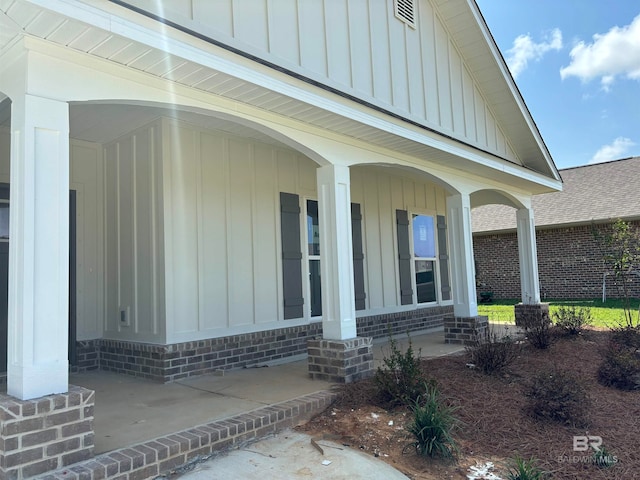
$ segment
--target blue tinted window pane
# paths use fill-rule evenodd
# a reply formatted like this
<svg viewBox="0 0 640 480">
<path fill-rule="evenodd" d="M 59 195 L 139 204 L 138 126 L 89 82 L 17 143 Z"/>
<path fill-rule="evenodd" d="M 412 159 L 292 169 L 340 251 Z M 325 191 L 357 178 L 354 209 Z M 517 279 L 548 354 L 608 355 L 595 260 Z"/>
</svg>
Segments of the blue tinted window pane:
<svg viewBox="0 0 640 480">
<path fill-rule="evenodd" d="M 320 255 L 319 225 L 318 210 L 318 206 L 317 201 L 307 200 L 307 227 L 308 249 L 308 255 Z"/>
<path fill-rule="evenodd" d="M 417 303 L 422 303 L 435 302 L 437 299 L 434 278 L 434 261 L 420 260 L 415 262 L 415 267 L 417 298 Z"/>
<path fill-rule="evenodd" d="M 413 215 L 413 233 L 414 255 L 417 257 L 436 257 L 434 224 L 434 217 L 423 215 Z"/>
<path fill-rule="evenodd" d="M 0 238 L 7 239 L 9 238 L 9 203 L 2 203 L 0 206 Z"/>
</svg>

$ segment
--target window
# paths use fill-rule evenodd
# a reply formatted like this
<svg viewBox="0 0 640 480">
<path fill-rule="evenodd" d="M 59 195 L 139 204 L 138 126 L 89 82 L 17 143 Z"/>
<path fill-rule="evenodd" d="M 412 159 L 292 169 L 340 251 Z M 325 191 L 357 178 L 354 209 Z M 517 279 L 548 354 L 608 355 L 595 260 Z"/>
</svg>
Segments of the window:
<svg viewBox="0 0 640 480">
<path fill-rule="evenodd" d="M 321 287 L 320 266 L 320 242 L 319 231 L 318 202 L 313 200 L 306 200 L 306 207 L 307 245 L 307 251 L 309 275 L 310 307 L 310 315 L 313 317 L 322 315 Z"/>
<path fill-rule="evenodd" d="M 406 210 L 396 210 L 399 287 L 399 297 L 401 305 L 419 304 L 451 300 L 451 290 L 449 278 L 449 264 L 445 217 L 440 215 L 436 216 L 421 214 L 410 215 Z"/>
<path fill-rule="evenodd" d="M 425 303 L 437 301 L 436 285 L 436 245 L 435 224 L 433 216 L 412 214 L 412 227 L 415 290 L 417 303 Z"/>
<path fill-rule="evenodd" d="M 308 316 L 316 317 L 322 315 L 321 279 L 320 264 L 321 259 L 320 228 L 318 202 L 314 200 L 303 200 L 304 210 L 300 208 L 300 200 L 299 195 L 280 192 L 281 219 L 282 269 L 283 309 L 284 319 L 302 318 Z M 359 203 L 351 203 L 351 210 L 355 305 L 356 310 L 363 310 L 366 306 L 366 294 L 364 288 L 364 257 L 362 237 L 362 216 Z"/>
</svg>

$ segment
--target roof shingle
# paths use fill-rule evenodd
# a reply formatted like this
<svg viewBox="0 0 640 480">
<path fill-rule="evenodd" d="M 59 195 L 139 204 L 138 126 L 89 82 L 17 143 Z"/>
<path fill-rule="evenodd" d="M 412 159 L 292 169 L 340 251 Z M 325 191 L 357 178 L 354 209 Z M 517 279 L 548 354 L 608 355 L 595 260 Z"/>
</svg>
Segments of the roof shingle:
<svg viewBox="0 0 640 480">
<path fill-rule="evenodd" d="M 564 182 L 562 191 L 536 195 L 533 199 L 533 207 L 536 227 L 566 226 L 608 220 L 621 219 L 630 220 L 640 218 L 640 156 L 625 159 L 559 170 Z M 474 233 L 487 233 L 516 229 L 515 209 L 504 205 L 486 205 L 472 210 L 472 228 Z"/>
</svg>

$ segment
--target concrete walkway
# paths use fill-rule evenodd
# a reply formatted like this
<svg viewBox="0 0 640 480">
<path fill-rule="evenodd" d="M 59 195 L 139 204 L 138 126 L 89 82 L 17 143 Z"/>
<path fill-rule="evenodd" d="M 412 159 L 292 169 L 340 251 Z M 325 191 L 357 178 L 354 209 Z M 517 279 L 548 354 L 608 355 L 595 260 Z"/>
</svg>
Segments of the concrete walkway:
<svg viewBox="0 0 640 480">
<path fill-rule="evenodd" d="M 287 401 L 312 393 L 329 389 L 331 385 L 326 382 L 309 379 L 306 359 L 293 362 L 271 366 L 230 371 L 221 376 L 212 375 L 192 378 L 169 384 L 161 384 L 145 379 L 101 371 L 70 375 L 70 383 L 95 390 L 96 396 L 94 424 L 96 453 L 101 453 L 131 445 L 198 425 L 226 418 L 263 407 Z M 446 355 L 462 351 L 463 347 L 456 345 L 445 345 L 442 330 L 419 335 L 413 333 L 410 338 L 416 355 L 430 357 Z M 374 359 L 376 368 L 390 352 L 386 338 L 374 343 Z M 399 349 L 404 352 L 408 344 L 407 335 L 399 335 L 397 339 Z"/>
<path fill-rule="evenodd" d="M 287 430 L 238 450 L 233 450 L 221 456 L 195 466 L 193 470 L 180 476 L 181 480 L 209 480 L 222 479 L 265 480 L 270 479 L 287 480 L 292 479 L 343 480 L 407 480 L 408 478 L 390 465 L 370 455 L 328 440 L 318 440 L 317 443 L 324 452 L 323 454 L 311 444 L 311 436 Z"/>
</svg>

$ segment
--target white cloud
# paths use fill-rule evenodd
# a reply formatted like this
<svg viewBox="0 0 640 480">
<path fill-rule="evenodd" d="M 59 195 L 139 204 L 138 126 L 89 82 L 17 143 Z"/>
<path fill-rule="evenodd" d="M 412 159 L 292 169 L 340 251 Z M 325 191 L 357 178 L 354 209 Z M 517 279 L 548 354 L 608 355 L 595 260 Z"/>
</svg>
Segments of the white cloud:
<svg viewBox="0 0 640 480">
<path fill-rule="evenodd" d="M 606 34 L 593 34 L 593 42 L 588 44 L 581 41 L 574 46 L 570 53 L 571 61 L 568 66 L 561 68 L 560 73 L 562 79 L 571 76 L 575 76 L 586 82 L 599 77 L 603 88 L 607 92 L 617 76 L 621 76 L 632 79 L 640 80 L 640 14 L 629 25 L 622 27 L 613 27 Z"/>
<path fill-rule="evenodd" d="M 530 35 L 520 35 L 514 40 L 512 48 L 508 50 L 506 60 L 513 77 L 516 78 L 525 70 L 528 65 L 529 61 L 539 61 L 548 51 L 555 50 L 560 50 L 562 47 L 562 34 L 560 30 L 556 28 L 545 38 L 539 43 L 535 43 Z"/>
<path fill-rule="evenodd" d="M 591 164 L 603 162 L 623 158 L 624 154 L 632 147 L 637 144 L 628 138 L 622 137 L 617 137 L 611 144 L 602 146 L 595 154 L 589 162 Z"/>
</svg>

